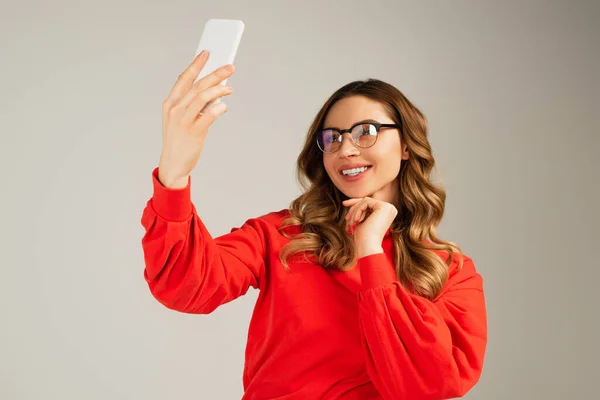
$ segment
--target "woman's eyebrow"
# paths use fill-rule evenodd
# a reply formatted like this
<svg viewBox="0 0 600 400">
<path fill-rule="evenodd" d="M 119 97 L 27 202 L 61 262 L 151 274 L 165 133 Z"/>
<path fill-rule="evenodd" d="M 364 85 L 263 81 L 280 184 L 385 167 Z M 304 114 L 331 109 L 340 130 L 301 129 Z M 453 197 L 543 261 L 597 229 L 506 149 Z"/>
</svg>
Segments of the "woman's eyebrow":
<svg viewBox="0 0 600 400">
<path fill-rule="evenodd" d="M 368 123 L 380 123 L 380 122 L 374 119 L 365 119 L 367 120 L 362 120 L 354 123 L 350 126 L 354 126 L 359 124 Z M 327 126 L 323 129 L 329 129 L 333 128 L 337 129 L 341 129 L 342 128 Z"/>
</svg>

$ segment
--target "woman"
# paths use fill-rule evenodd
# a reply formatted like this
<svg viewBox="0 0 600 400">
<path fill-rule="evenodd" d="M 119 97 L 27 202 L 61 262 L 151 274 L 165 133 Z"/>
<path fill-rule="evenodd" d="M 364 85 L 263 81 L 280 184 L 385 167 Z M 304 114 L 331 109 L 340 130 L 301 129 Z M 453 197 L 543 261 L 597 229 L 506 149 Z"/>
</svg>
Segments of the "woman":
<svg viewBox="0 0 600 400">
<path fill-rule="evenodd" d="M 482 280 L 470 258 L 461 254 L 457 245 L 436 238 L 435 229 L 444 214 L 445 192 L 429 182 L 429 174 L 434 165 L 424 116 L 394 87 L 378 80 L 350 83 L 334 93 L 316 116 L 298 160 L 298 171 L 305 184 L 305 191 L 288 209 L 251 219 L 228 234 L 212 239 L 190 200 L 190 173 L 198 161 L 209 126 L 227 109 L 223 102 L 204 107 L 213 99 L 230 94 L 232 89 L 218 84 L 233 74 L 233 65 L 220 69 L 192 84 L 208 57 L 203 52 L 181 76 L 163 105 L 163 149 L 159 165 L 153 172 L 154 192 L 143 213 L 145 278 L 154 297 L 168 308 L 187 313 L 206 314 L 246 293 L 250 286 L 260 290 L 249 328 L 243 381 L 246 399 L 441 399 L 463 396 L 480 378 L 487 341 L 487 324 Z"/>
</svg>

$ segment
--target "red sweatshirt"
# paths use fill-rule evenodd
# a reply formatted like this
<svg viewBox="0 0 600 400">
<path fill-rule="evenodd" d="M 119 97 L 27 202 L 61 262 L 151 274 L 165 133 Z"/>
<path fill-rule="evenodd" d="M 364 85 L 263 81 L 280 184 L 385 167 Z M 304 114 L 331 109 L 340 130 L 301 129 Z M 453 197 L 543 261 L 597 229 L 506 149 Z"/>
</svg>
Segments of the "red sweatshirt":
<svg viewBox="0 0 600 400">
<path fill-rule="evenodd" d="M 392 261 L 393 247 L 388 233 L 383 242 L 384 253 L 370 255 L 359 259 L 355 268 L 346 272 L 330 270 L 305 262 L 290 262 L 291 273 L 285 270 L 278 258 L 279 249 L 289 241 L 278 232 L 281 221 L 290 214 L 285 210 L 250 219 L 227 234 L 213 239 L 200 219 L 190 199 L 190 183 L 183 189 L 168 189 L 160 184 L 157 167 L 153 172 L 154 192 L 143 213 L 142 222 L 146 232 L 142 240 L 146 266 L 144 275 L 153 296 L 166 307 L 185 313 L 206 314 L 246 293 L 250 286 L 260 290 L 249 328 L 243 378 L 244 400 L 342 399 L 347 400 L 445 399 L 463 396 L 480 378 L 487 341 L 487 322 L 482 280 L 471 259 L 465 256 L 463 269 L 458 271 L 458 257 L 454 257 L 450 267 L 448 282 L 434 302 L 412 294 L 399 284 Z"/>
</svg>

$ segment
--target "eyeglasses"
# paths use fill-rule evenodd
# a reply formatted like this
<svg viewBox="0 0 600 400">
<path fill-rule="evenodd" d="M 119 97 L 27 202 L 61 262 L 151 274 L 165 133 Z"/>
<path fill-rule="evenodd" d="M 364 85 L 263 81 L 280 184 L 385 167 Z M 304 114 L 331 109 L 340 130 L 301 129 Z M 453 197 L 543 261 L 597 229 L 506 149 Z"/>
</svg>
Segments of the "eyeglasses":
<svg viewBox="0 0 600 400">
<path fill-rule="evenodd" d="M 325 153 L 333 153 L 340 149 L 343 139 L 342 137 L 344 133 L 349 132 L 353 143 L 360 148 L 367 148 L 372 146 L 376 143 L 379 132 L 381 128 L 395 128 L 400 129 L 401 125 L 393 124 L 369 123 L 360 122 L 349 129 L 342 130 L 335 128 L 329 128 L 316 133 L 318 148 Z"/>
</svg>

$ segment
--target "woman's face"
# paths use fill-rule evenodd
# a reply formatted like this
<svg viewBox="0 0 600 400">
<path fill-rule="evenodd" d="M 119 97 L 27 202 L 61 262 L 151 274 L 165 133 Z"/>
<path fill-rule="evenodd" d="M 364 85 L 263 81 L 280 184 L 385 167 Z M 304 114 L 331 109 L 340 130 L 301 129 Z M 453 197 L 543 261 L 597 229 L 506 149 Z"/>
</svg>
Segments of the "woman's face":
<svg viewBox="0 0 600 400">
<path fill-rule="evenodd" d="M 381 128 L 375 144 L 368 148 L 361 148 L 353 143 L 349 132 L 343 134 L 342 146 L 334 153 L 323 153 L 323 162 L 326 170 L 331 180 L 338 189 L 350 198 L 370 197 L 397 205 L 400 187 L 397 178 L 402 160 L 408 159 L 408 153 L 405 146 L 401 141 L 398 129 L 394 128 Z M 362 96 L 350 96 L 335 103 L 327 115 L 324 122 L 324 128 L 349 129 L 357 123 L 365 121 L 394 124 L 395 123 L 386 113 L 380 103 Z M 355 176 L 349 171 L 353 168 L 367 166 L 367 170 Z"/>
</svg>

